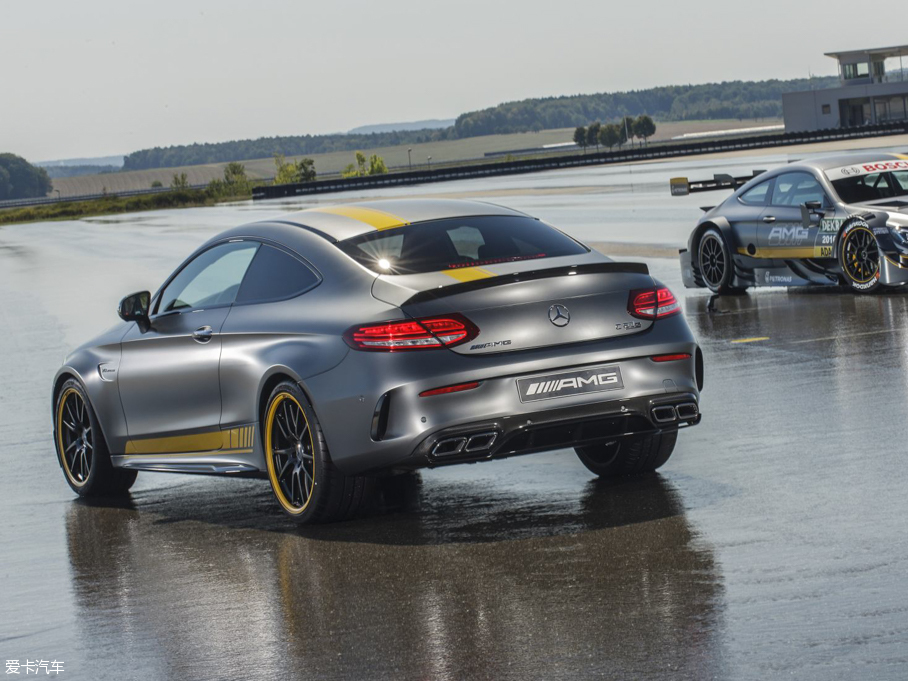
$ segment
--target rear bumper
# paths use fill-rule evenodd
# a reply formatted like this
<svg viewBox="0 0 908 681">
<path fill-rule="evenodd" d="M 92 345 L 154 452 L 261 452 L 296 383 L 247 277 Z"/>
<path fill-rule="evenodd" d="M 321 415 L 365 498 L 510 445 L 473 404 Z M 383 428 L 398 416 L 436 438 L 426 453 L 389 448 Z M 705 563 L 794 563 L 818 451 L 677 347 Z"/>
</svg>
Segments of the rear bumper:
<svg viewBox="0 0 908 681">
<path fill-rule="evenodd" d="M 681 315 L 657 322 L 644 332 L 596 342 L 517 352 L 467 356 L 448 351 L 401 353 L 349 352 L 342 363 L 330 371 L 308 379 L 303 387 L 313 402 L 335 465 L 347 475 L 397 468 L 413 468 L 559 448 L 592 439 L 612 438 L 623 434 L 679 427 L 679 423 L 654 421 L 651 407 L 658 403 L 699 402 L 697 361 L 701 353 Z M 607 364 L 619 366 L 624 383 L 620 389 L 521 403 L 517 379 Z M 494 432 L 494 441 L 487 447 L 464 453 L 478 456 L 448 458 L 431 454 L 436 444 L 447 437 L 459 437 Z M 473 381 L 480 382 L 478 389 L 420 398 L 422 391 Z M 650 356 L 671 353 L 688 353 L 692 359 L 655 363 Z"/>
<path fill-rule="evenodd" d="M 442 430 L 424 439 L 406 463 L 415 468 L 494 459 L 554 449 L 574 447 L 629 436 L 682 428 L 698 424 L 701 419 L 697 397 L 689 393 L 672 394 L 603 402 L 536 413 L 530 418 L 524 415 L 514 415 Z"/>
</svg>

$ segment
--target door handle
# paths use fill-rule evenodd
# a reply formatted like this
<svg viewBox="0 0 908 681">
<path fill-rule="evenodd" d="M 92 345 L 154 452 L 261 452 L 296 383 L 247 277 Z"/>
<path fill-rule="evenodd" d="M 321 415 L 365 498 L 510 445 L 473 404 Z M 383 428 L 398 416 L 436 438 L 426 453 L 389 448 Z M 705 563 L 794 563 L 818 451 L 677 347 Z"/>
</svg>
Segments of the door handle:
<svg viewBox="0 0 908 681">
<path fill-rule="evenodd" d="M 213 335 L 213 329 L 209 326 L 203 326 L 198 329 L 191 334 L 192 338 L 196 341 L 200 343 L 206 343 L 210 341 Z"/>
<path fill-rule="evenodd" d="M 772 223 L 776 221 L 776 218 L 773 216 L 764 216 L 762 219 L 764 223 Z"/>
</svg>

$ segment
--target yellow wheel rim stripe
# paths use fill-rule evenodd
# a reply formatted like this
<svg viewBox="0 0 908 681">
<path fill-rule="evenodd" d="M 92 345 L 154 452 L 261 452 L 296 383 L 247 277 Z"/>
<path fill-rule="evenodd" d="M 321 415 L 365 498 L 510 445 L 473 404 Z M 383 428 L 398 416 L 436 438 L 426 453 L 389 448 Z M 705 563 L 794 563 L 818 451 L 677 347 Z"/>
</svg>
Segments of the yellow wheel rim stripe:
<svg viewBox="0 0 908 681">
<path fill-rule="evenodd" d="M 298 400 L 292 395 L 288 393 L 280 393 L 271 404 L 265 419 L 265 448 L 266 464 L 270 482 L 275 495 L 281 505 L 290 514 L 300 514 L 308 507 L 315 490 L 315 480 L 316 472 L 314 442 L 312 438 L 312 429 L 309 423 L 304 410 Z M 313 483 L 305 503 L 300 507 L 294 506 L 284 493 L 280 485 L 275 468 L 272 449 L 272 428 L 278 407 L 286 400 L 292 401 L 300 410 L 307 428 L 313 458 L 312 465 L 312 473 Z"/>
</svg>

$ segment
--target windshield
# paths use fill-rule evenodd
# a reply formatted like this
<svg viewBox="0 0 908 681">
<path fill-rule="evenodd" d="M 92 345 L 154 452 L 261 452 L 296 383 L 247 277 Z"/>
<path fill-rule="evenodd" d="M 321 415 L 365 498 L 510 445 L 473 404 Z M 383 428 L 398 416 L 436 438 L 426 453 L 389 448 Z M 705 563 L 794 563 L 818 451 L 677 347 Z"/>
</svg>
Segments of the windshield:
<svg viewBox="0 0 908 681">
<path fill-rule="evenodd" d="M 861 203 L 886 199 L 900 198 L 908 201 L 908 169 L 899 171 L 886 171 L 863 175 L 842 178 L 832 182 L 834 188 L 842 201 L 847 204 Z"/>
<path fill-rule="evenodd" d="M 588 253 L 585 247 L 552 227 L 533 218 L 521 216 L 480 216 L 438 220 L 366 234 L 339 242 L 337 246 L 356 261 L 375 272 L 383 274 L 411 274 L 528 260 Z"/>
</svg>

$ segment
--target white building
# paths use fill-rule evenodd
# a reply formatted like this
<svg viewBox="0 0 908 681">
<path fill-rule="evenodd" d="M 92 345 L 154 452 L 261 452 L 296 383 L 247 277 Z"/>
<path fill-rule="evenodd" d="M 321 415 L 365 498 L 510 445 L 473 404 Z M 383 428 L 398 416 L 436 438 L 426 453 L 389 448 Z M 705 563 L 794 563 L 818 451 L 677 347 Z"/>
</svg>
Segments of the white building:
<svg viewBox="0 0 908 681">
<path fill-rule="evenodd" d="M 902 62 L 908 67 L 908 45 L 829 53 L 825 55 L 838 61 L 841 87 L 783 94 L 783 112 L 786 132 L 798 132 L 831 128 L 860 126 L 908 119 L 908 76 Z"/>
</svg>

